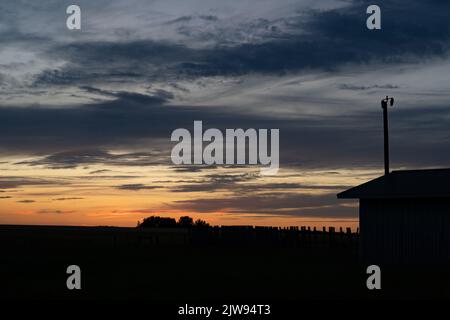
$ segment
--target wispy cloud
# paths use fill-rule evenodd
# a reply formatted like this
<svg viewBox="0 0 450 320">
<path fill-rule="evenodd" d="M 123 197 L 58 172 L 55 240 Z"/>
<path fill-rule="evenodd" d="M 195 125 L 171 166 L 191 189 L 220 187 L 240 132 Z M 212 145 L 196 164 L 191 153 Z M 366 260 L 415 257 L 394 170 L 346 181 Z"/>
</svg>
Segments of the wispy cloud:
<svg viewBox="0 0 450 320">
<path fill-rule="evenodd" d="M 123 184 L 125 185 L 121 185 L 114 187 L 120 190 L 128 190 L 133 191 L 146 190 L 150 190 L 162 188 L 162 186 L 149 185 L 139 184 Z"/>
<path fill-rule="evenodd" d="M 25 203 L 25 204 L 37 202 L 35 200 L 31 200 L 27 199 L 25 200 L 20 200 L 16 202 L 21 203 Z"/>
<path fill-rule="evenodd" d="M 52 200 L 57 201 L 61 201 L 76 200 L 81 200 L 85 198 L 77 197 L 64 197 L 62 198 L 57 198 Z"/>
</svg>

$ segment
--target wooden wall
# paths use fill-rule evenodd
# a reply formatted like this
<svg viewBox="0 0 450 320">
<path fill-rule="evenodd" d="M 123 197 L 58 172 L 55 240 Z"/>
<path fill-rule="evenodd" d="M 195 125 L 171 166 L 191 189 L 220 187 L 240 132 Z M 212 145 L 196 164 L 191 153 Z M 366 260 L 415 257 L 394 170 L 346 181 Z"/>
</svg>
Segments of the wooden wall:
<svg viewBox="0 0 450 320">
<path fill-rule="evenodd" d="M 360 237 L 361 241 L 360 252 L 363 261 L 370 263 L 416 263 L 421 264 L 450 262 L 450 198 L 437 198 L 433 199 L 360 199 Z"/>
</svg>

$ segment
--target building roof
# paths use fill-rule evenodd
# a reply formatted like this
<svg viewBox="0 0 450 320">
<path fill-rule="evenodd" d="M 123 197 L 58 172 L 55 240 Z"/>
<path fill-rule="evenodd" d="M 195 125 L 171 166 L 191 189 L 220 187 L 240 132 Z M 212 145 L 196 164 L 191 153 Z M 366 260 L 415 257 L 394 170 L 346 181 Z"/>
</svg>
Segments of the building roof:
<svg viewBox="0 0 450 320">
<path fill-rule="evenodd" d="M 338 199 L 366 199 L 399 198 L 425 198 L 450 197 L 450 169 L 431 169 L 427 170 L 410 170 L 394 171 L 386 175 L 375 179 L 337 194 Z"/>
</svg>

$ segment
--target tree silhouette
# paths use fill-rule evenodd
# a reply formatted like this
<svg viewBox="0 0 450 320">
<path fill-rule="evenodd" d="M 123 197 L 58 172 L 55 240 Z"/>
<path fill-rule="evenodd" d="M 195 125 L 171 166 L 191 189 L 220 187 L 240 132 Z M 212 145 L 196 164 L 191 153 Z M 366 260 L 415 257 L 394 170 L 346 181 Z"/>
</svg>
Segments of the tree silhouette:
<svg viewBox="0 0 450 320">
<path fill-rule="evenodd" d="M 206 228 L 211 226 L 206 222 L 204 221 L 205 220 L 197 219 L 194 224 L 195 227 L 198 228 Z"/>
<path fill-rule="evenodd" d="M 143 221 L 137 223 L 137 227 L 142 228 L 177 228 L 175 227 L 184 228 L 207 228 L 211 226 L 204 220 L 198 219 L 194 222 L 192 218 L 188 216 L 182 216 L 178 219 L 178 223 L 174 218 L 166 217 L 155 216 L 151 216 L 143 219 Z"/>
<path fill-rule="evenodd" d="M 178 222 L 178 226 L 180 227 L 187 228 L 191 228 L 194 224 L 194 222 L 192 218 L 188 216 L 183 216 L 179 218 Z"/>
<path fill-rule="evenodd" d="M 149 216 L 151 217 L 144 218 L 142 222 L 140 224 L 138 221 L 138 227 L 147 228 L 172 228 L 177 227 L 177 224 L 175 219 L 167 217 L 153 216 Z"/>
</svg>

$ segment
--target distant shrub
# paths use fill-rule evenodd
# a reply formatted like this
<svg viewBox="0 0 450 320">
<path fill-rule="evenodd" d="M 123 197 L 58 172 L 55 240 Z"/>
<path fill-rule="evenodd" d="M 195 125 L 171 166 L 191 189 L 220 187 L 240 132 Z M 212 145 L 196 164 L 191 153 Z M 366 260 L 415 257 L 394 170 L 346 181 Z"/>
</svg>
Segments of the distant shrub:
<svg viewBox="0 0 450 320">
<path fill-rule="evenodd" d="M 151 217 L 144 218 L 142 222 L 137 222 L 137 227 L 144 228 L 177 228 L 175 227 L 184 228 L 206 228 L 211 226 L 206 222 L 204 220 L 198 219 L 194 222 L 192 218 L 188 216 L 183 216 L 178 219 L 178 223 L 174 218 L 167 217 L 153 216 L 149 216 Z"/>
<path fill-rule="evenodd" d="M 153 216 L 149 216 L 151 217 L 144 218 L 142 222 L 138 222 L 138 227 L 145 228 L 172 228 L 177 227 L 177 223 L 175 219 L 167 217 Z"/>
<path fill-rule="evenodd" d="M 193 227 L 194 223 L 193 219 L 191 217 L 187 216 L 183 216 L 179 218 L 178 222 L 178 226 L 181 227 L 185 228 L 189 228 Z"/>
<path fill-rule="evenodd" d="M 195 221 L 194 226 L 197 228 L 207 228 L 211 226 L 205 221 L 200 219 L 199 219 Z"/>
</svg>

